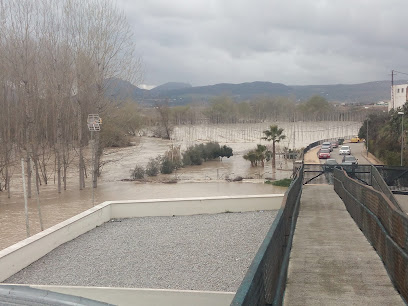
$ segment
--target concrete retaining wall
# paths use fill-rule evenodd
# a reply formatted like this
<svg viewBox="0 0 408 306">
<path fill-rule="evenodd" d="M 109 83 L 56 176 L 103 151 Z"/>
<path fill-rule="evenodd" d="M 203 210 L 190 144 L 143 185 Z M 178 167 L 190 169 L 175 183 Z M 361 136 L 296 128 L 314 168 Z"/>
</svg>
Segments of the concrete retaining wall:
<svg viewBox="0 0 408 306">
<path fill-rule="evenodd" d="M 0 280 L 1 282 L 45 255 L 56 247 L 77 237 L 113 218 L 125 218 L 149 216 L 161 216 L 207 214 L 264 210 L 275 210 L 279 209 L 284 195 L 269 194 L 271 195 L 243 196 L 203 197 L 199 198 L 168 199 L 152 200 L 124 201 L 111 201 L 105 202 L 54 226 L 0 251 Z"/>
</svg>

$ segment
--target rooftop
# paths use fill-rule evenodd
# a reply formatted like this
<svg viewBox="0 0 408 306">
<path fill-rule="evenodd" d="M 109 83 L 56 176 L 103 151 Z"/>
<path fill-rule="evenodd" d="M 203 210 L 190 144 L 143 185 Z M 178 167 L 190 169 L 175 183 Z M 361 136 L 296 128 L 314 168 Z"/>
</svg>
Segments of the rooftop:
<svg viewBox="0 0 408 306">
<path fill-rule="evenodd" d="M 4 281 L 4 283 L 79 286 L 172 289 L 189 290 L 236 291 L 277 213 L 277 210 L 236 213 L 223 213 L 206 215 L 146 217 L 123 219 L 113 219 L 90 231 L 58 247 L 27 267 Z"/>
</svg>

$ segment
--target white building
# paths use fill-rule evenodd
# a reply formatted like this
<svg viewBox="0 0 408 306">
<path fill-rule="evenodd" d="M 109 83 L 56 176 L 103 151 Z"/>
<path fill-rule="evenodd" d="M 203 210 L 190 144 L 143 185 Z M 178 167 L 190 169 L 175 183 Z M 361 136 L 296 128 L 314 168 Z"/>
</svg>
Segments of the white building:
<svg viewBox="0 0 408 306">
<path fill-rule="evenodd" d="M 388 112 L 392 109 L 397 109 L 398 107 L 402 107 L 408 100 L 408 84 L 403 84 L 401 85 L 394 85 L 392 86 L 391 95 L 391 100 L 388 106 Z"/>
</svg>

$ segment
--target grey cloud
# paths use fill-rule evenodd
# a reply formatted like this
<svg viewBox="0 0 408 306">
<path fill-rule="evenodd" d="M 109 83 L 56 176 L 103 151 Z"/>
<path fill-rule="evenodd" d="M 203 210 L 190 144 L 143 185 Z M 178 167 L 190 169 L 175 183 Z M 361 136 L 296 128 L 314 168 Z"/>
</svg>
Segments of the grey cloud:
<svg viewBox="0 0 408 306">
<path fill-rule="evenodd" d="M 203 0 L 197 1 L 143 1 L 120 0 L 117 5 L 123 8 L 135 32 L 134 36 L 139 53 L 143 55 L 146 70 L 145 83 L 157 85 L 169 81 L 180 81 L 189 82 L 195 85 L 202 85 L 226 82 L 236 83 L 259 80 L 292 84 L 309 84 L 350 83 L 387 79 L 391 68 L 408 72 L 408 64 L 406 60 L 408 44 L 405 34 L 405 13 L 408 8 L 408 2 L 402 0 L 380 1 L 327 0 L 323 1 L 309 0 L 249 1 L 245 0 L 207 1 Z"/>
</svg>

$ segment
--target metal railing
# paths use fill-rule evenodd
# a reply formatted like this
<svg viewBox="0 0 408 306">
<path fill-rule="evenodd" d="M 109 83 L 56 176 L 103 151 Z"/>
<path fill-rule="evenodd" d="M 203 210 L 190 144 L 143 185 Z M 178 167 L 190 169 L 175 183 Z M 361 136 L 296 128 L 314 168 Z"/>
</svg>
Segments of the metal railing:
<svg viewBox="0 0 408 306">
<path fill-rule="evenodd" d="M 398 208 L 401 212 L 402 210 L 399 204 L 389 187 L 384 180 L 383 177 L 377 169 L 377 166 L 372 166 L 371 173 L 371 186 L 376 190 L 383 193 L 394 205 L 397 209 Z"/>
<path fill-rule="evenodd" d="M 406 194 L 408 191 L 408 168 L 399 166 L 387 166 L 384 165 L 380 166 L 375 166 L 388 186 L 391 191 L 395 193 L 402 193 Z"/>
<path fill-rule="evenodd" d="M 232 305 L 263 305 L 268 304 L 277 305 L 281 305 L 286 285 L 287 273 L 290 252 L 295 226 L 299 211 L 299 206 L 303 177 L 303 169 L 300 169 L 298 177 L 292 183 L 286 192 L 280 209 L 266 237 L 261 245 L 246 274 L 231 304 Z"/>
<path fill-rule="evenodd" d="M 286 192 L 280 209 L 273 223 L 250 266 L 234 297 L 231 305 L 281 305 L 283 301 L 286 284 L 290 252 L 297 219 L 299 211 L 300 200 L 303 182 L 303 162 L 294 172 L 294 179 Z M 303 161 L 303 157 L 304 153 L 326 141 L 334 141 L 338 138 L 320 140 L 310 144 L 304 148 L 300 157 Z M 343 137 L 347 139 L 352 137 Z"/>
<path fill-rule="evenodd" d="M 348 211 L 368 240 L 375 249 L 382 260 L 391 280 L 406 303 L 408 299 L 408 217 L 383 193 L 363 184 L 356 180 L 349 177 L 344 170 L 334 169 L 334 188 L 337 193 L 342 199 Z"/>
</svg>

